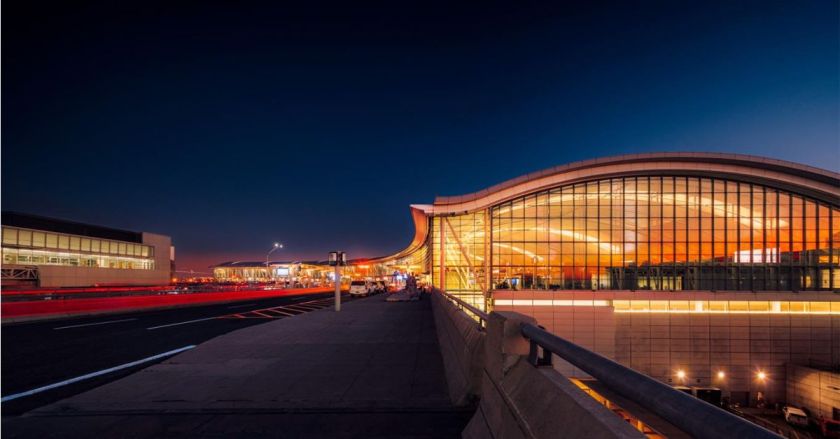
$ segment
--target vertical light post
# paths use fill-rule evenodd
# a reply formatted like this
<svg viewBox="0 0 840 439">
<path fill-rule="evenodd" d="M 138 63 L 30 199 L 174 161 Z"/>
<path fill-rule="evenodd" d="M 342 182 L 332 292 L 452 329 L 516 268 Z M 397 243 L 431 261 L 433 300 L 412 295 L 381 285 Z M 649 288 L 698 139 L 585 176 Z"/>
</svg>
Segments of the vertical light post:
<svg viewBox="0 0 840 439">
<path fill-rule="evenodd" d="M 341 308 L 340 283 L 341 279 L 340 272 L 340 267 L 346 265 L 346 253 L 338 251 L 329 252 L 329 265 L 334 266 L 335 268 L 334 276 L 335 292 L 334 298 L 335 306 L 335 311 L 339 312 Z"/>
<path fill-rule="evenodd" d="M 271 270 L 269 264 L 269 258 L 270 254 L 274 252 L 275 250 L 282 249 L 283 245 L 279 243 L 275 242 L 273 246 L 267 254 L 266 257 L 266 267 L 268 278 L 269 281 L 273 277 L 271 274 Z"/>
</svg>

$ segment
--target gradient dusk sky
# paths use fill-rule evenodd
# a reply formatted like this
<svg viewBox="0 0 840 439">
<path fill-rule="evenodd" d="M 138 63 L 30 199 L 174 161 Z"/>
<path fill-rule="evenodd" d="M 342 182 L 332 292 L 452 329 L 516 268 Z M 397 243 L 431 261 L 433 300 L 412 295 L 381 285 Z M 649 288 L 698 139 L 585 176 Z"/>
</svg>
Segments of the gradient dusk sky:
<svg viewBox="0 0 840 439">
<path fill-rule="evenodd" d="M 443 4 L 398 2 L 277 2 L 260 5 L 241 2 L 137 2 L 65 2 L 53 4 L 14 0 L 3 3 L 2 158 L 2 209 L 172 235 L 179 269 L 207 270 L 207 265 L 228 260 L 262 260 L 274 240 L 287 246 L 275 259 L 324 259 L 328 250 L 345 249 L 351 258 L 383 255 L 400 250 L 414 233 L 407 205 L 431 202 L 435 196 L 471 192 L 535 170 L 586 158 L 649 151 L 720 151 L 768 156 L 840 171 L 838 136 L 838 1 L 547 3 L 528 2 Z"/>
</svg>

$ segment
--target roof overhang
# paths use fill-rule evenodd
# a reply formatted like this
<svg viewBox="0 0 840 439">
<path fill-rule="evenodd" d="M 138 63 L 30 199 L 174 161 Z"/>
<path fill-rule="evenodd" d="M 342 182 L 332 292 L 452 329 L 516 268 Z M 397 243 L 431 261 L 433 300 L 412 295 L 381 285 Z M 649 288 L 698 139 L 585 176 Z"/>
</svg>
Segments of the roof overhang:
<svg viewBox="0 0 840 439">
<path fill-rule="evenodd" d="M 832 205 L 840 205 L 840 174 L 822 169 L 780 160 L 737 154 L 703 153 L 651 153 L 619 156 L 576 162 L 525 175 L 493 186 L 484 190 L 464 195 L 437 197 L 433 205 L 422 206 L 426 215 L 456 214 L 481 210 L 518 197 L 553 187 L 598 179 L 631 176 L 660 175 L 681 175 L 725 178 L 761 184 L 812 197 Z"/>
</svg>

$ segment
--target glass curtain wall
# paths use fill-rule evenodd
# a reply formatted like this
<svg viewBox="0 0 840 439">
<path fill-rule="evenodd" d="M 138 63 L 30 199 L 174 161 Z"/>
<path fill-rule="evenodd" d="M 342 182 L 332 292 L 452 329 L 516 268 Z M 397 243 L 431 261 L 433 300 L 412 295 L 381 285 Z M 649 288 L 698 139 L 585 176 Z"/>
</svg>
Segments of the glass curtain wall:
<svg viewBox="0 0 840 439">
<path fill-rule="evenodd" d="M 11 227 L 2 227 L 2 251 L 4 264 L 81 266 L 86 267 L 154 270 L 154 248 L 143 244 L 94 238 Z"/>
<path fill-rule="evenodd" d="M 467 296 L 479 294 L 489 289 L 486 278 L 486 259 L 485 238 L 488 226 L 485 211 L 480 211 L 462 215 L 431 217 L 431 255 L 432 279 L 435 286 L 442 287 L 448 292 Z M 483 300 L 476 300 L 475 304 L 483 304 Z"/>
<path fill-rule="evenodd" d="M 492 288 L 504 289 L 792 290 L 827 290 L 840 288 L 840 209 L 808 198 L 759 185 L 727 180 L 674 176 L 654 176 L 607 179 L 565 186 L 525 196 L 494 207 L 490 211 L 492 226 Z M 435 218 L 433 245 L 446 251 L 446 287 L 463 289 L 481 287 L 469 274 L 484 257 L 483 213 Z M 439 270 L 440 261 L 435 259 L 435 269 Z M 447 237 L 446 233 L 453 233 L 458 239 Z M 445 238 L 441 247 L 440 232 Z"/>
</svg>

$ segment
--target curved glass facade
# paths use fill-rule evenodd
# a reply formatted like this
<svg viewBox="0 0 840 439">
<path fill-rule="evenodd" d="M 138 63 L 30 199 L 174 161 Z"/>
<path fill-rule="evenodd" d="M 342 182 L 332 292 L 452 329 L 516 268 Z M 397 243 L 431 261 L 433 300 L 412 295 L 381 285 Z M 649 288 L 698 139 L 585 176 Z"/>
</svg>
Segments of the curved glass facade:
<svg viewBox="0 0 840 439">
<path fill-rule="evenodd" d="M 559 187 L 524 196 L 480 212 L 432 218 L 430 244 L 432 251 L 432 273 L 435 283 L 451 291 L 484 291 L 488 289 L 750 290 L 828 290 L 840 288 L 840 209 L 836 206 L 762 185 L 720 179 L 677 176 L 643 176 L 605 179 Z"/>
</svg>

